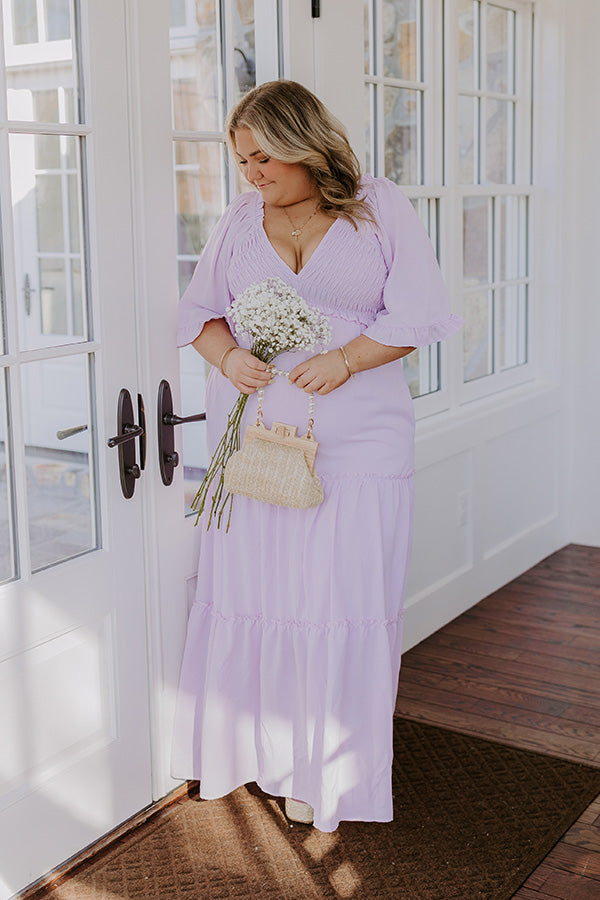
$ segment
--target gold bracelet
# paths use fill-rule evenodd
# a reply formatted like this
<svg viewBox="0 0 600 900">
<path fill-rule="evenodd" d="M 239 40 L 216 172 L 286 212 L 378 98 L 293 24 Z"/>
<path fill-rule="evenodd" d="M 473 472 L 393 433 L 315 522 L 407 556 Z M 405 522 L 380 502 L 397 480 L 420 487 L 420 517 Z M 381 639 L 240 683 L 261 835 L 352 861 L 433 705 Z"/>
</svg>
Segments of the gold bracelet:
<svg viewBox="0 0 600 900">
<path fill-rule="evenodd" d="M 222 355 L 219 362 L 218 367 L 221 373 L 224 377 L 228 377 L 225 372 L 223 366 L 225 360 L 227 356 L 232 350 L 237 349 L 237 345 L 232 345 L 225 350 Z"/>
<path fill-rule="evenodd" d="M 344 346 L 340 346 L 339 349 L 341 352 L 343 356 L 344 361 L 350 377 L 354 379 L 354 377 L 355 377 L 350 368 L 346 352 L 345 351 Z"/>
</svg>

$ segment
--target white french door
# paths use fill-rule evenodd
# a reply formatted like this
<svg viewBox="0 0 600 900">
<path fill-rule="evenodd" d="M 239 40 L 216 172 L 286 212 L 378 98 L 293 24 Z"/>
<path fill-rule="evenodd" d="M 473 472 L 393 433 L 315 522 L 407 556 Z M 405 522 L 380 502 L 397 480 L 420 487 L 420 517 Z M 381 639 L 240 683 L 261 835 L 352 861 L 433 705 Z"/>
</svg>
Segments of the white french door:
<svg viewBox="0 0 600 900">
<path fill-rule="evenodd" d="M 1 375 L 0 597 L 0 897 L 8 898 L 151 802 L 150 743 L 142 499 L 143 472 L 131 500 L 123 497 L 118 470 L 118 449 L 108 449 L 107 440 L 117 435 L 117 399 L 125 386 L 133 397 L 137 422 L 138 371 L 133 246 L 126 41 L 123 0 L 92 3 L 47 2 L 15 3 L 3 0 L 0 107 L 2 315 Z"/>
</svg>

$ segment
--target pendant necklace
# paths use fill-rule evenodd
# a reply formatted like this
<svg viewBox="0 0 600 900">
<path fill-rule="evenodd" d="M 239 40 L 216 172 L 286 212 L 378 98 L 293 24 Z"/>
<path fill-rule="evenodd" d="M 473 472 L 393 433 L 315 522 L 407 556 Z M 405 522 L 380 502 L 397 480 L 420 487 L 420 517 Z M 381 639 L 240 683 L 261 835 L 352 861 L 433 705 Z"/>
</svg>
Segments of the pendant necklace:
<svg viewBox="0 0 600 900">
<path fill-rule="evenodd" d="M 293 228 L 291 235 L 297 242 L 301 235 L 303 230 L 311 219 L 312 219 L 317 212 L 319 208 L 318 204 L 313 213 L 309 217 L 302 225 L 298 226 L 295 225 L 285 206 L 282 207 Z"/>
</svg>

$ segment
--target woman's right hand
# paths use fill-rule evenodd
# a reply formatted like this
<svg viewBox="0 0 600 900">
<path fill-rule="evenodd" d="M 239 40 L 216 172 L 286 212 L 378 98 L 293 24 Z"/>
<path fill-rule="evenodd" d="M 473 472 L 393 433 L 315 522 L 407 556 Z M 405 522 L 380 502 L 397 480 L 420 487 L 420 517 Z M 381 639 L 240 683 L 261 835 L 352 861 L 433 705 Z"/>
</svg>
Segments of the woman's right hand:
<svg viewBox="0 0 600 900">
<path fill-rule="evenodd" d="M 246 394 L 251 394 L 261 387 L 265 387 L 270 381 L 272 376 L 266 364 L 245 348 L 235 347 L 227 356 L 224 361 L 223 370 L 226 376 L 239 391 Z"/>
</svg>

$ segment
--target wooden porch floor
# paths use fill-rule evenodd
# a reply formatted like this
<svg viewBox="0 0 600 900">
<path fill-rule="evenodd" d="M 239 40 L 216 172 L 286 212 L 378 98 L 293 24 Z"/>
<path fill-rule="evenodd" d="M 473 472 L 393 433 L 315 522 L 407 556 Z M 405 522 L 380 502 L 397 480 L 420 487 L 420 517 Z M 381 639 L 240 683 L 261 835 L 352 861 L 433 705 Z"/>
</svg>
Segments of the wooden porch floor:
<svg viewBox="0 0 600 900">
<path fill-rule="evenodd" d="M 493 594 L 403 656 L 396 712 L 406 717 L 600 767 L 600 549 L 570 544 Z M 600 900 L 600 796 L 586 811 L 512 899 L 515 900 Z"/>
</svg>

